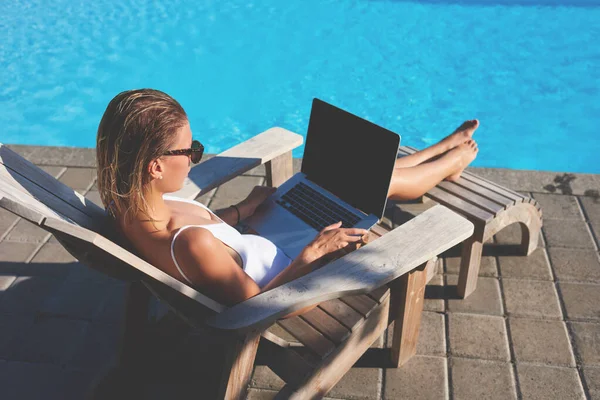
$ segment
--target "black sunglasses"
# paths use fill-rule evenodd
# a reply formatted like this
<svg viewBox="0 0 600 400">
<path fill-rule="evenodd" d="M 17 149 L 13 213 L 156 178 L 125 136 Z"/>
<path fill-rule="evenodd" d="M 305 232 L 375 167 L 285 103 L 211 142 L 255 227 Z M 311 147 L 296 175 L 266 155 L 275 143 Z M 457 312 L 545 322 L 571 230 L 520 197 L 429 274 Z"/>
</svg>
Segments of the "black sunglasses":
<svg viewBox="0 0 600 400">
<path fill-rule="evenodd" d="M 163 154 L 164 156 L 177 155 L 185 155 L 190 157 L 191 162 L 195 164 L 199 163 L 202 157 L 204 150 L 204 146 L 197 140 L 193 140 L 190 148 L 184 149 L 172 150 L 168 151 Z"/>
</svg>

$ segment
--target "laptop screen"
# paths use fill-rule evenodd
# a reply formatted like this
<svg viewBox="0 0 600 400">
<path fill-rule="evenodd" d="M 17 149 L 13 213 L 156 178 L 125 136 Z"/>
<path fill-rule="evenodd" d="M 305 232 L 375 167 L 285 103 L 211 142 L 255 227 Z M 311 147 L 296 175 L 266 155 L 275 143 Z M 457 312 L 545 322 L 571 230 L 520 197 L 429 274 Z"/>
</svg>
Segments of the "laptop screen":
<svg viewBox="0 0 600 400">
<path fill-rule="evenodd" d="M 382 219 L 388 191 L 400 141 L 399 135 L 327 103 L 315 98 L 313 101 L 302 164 L 301 170 L 312 181 L 363 212 L 375 215 Z"/>
</svg>

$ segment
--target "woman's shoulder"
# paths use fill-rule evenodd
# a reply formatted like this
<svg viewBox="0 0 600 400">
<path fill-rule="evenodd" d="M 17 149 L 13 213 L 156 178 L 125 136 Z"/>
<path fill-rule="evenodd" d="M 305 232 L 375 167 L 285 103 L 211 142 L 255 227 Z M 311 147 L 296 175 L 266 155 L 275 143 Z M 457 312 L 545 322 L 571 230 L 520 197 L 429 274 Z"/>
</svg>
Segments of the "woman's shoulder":
<svg viewBox="0 0 600 400">
<path fill-rule="evenodd" d="M 173 237 L 173 246 L 178 249 L 192 255 L 206 254 L 205 250 L 213 248 L 216 244 L 216 238 L 210 230 L 201 228 L 194 226 L 184 226 L 175 233 Z"/>
</svg>

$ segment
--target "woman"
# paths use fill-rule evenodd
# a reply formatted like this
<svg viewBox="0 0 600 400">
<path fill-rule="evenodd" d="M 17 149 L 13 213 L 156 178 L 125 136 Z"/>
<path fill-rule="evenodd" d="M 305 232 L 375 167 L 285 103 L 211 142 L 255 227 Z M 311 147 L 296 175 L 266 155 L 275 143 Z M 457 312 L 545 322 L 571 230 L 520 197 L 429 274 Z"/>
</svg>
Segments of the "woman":
<svg viewBox="0 0 600 400">
<path fill-rule="evenodd" d="M 103 203 L 113 217 L 118 228 L 144 259 L 178 279 L 191 285 L 222 304 L 232 305 L 306 274 L 325 259 L 362 244 L 367 230 L 354 228 L 341 228 L 340 223 L 324 228 L 296 259 L 291 260 L 270 241 L 257 235 L 243 235 L 231 227 L 252 214 L 275 189 L 256 186 L 244 201 L 214 213 L 200 203 L 168 196 L 181 188 L 193 162 L 199 163 L 203 148 L 192 136 L 186 113 L 176 100 L 158 90 L 142 89 L 122 92 L 110 102 L 99 125 L 97 138 L 98 186 Z M 476 156 L 477 147 L 471 137 L 478 124 L 477 120 L 466 122 L 453 133 L 434 146 L 397 160 L 389 193 L 389 198 L 405 200 L 418 197 L 444 179 L 457 180 L 462 171 Z"/>
</svg>

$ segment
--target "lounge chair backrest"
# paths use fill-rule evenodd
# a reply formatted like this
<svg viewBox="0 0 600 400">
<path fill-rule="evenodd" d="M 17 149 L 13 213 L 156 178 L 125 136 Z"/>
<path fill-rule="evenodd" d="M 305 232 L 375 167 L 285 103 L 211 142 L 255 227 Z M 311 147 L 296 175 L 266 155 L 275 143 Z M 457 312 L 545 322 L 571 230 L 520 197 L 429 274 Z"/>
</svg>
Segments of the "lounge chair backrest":
<svg viewBox="0 0 600 400">
<path fill-rule="evenodd" d="M 141 280 L 151 288 L 160 297 L 168 297 L 168 303 L 178 302 L 180 309 L 191 311 L 183 317 L 196 322 L 204 317 L 221 311 L 224 307 L 143 260 L 132 252 L 122 247 L 102 233 L 108 232 L 106 212 L 96 205 L 4 146 L 0 146 L 0 206 L 54 234 L 58 241 L 75 257 L 90 267 L 115 278 L 128 281 Z M 187 302 L 192 303 L 185 308 Z"/>
</svg>

